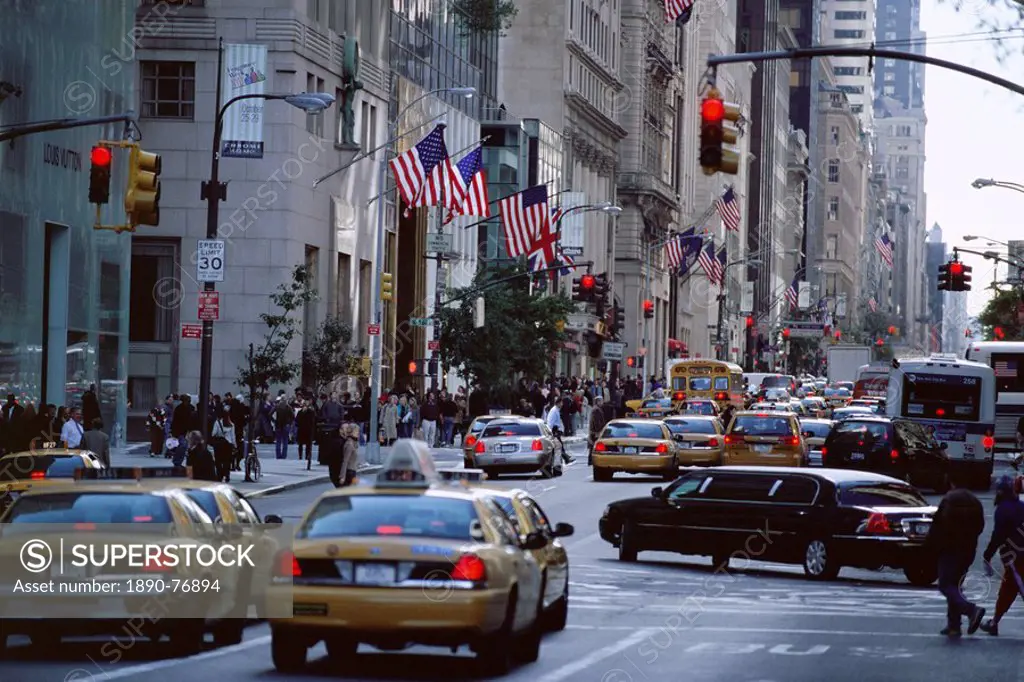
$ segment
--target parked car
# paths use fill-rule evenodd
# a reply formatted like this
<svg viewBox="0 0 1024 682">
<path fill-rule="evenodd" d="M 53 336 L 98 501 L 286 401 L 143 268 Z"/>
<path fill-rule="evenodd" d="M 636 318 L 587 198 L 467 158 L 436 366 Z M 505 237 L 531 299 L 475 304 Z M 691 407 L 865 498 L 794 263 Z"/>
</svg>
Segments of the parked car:
<svg viewBox="0 0 1024 682">
<path fill-rule="evenodd" d="M 937 578 L 934 559 L 924 546 L 935 510 L 910 484 L 887 476 L 859 471 L 781 467 L 716 467 L 689 472 L 665 488 L 655 487 L 649 496 L 622 500 L 607 506 L 599 523 L 600 537 L 618 549 L 620 561 L 635 562 L 642 551 L 661 551 L 712 557 L 713 565 L 725 570 L 733 556 L 764 561 L 802 565 L 806 576 L 816 579 L 834 579 L 844 566 L 873 569 L 886 566 L 903 570 L 908 580 L 915 585 L 929 585 Z"/>
<path fill-rule="evenodd" d="M 945 492 L 950 486 L 950 462 L 941 444 L 918 423 L 905 419 L 874 416 L 858 416 L 836 423 L 826 439 L 822 449 L 823 466 L 831 468 L 848 468 L 887 474 L 917 486 Z"/>
</svg>

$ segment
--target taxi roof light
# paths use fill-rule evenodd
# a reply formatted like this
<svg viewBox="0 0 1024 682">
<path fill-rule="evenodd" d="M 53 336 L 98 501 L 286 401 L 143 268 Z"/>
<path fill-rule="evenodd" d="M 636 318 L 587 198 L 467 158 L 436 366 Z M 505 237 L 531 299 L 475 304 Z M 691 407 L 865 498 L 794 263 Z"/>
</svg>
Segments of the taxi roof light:
<svg viewBox="0 0 1024 682">
<path fill-rule="evenodd" d="M 429 450 L 424 442 L 412 439 L 400 439 L 395 443 L 389 456 L 377 477 L 375 487 L 382 488 L 428 488 L 431 484 L 441 480 Z"/>
</svg>

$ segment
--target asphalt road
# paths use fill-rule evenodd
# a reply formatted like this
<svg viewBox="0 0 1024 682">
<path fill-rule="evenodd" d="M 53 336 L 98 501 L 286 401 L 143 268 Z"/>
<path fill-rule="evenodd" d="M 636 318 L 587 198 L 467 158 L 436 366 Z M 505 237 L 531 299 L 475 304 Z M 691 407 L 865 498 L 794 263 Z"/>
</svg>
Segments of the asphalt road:
<svg viewBox="0 0 1024 682">
<path fill-rule="evenodd" d="M 513 479 L 502 484 L 529 489 L 553 520 L 573 523 L 577 533 L 566 541 L 571 563 L 571 603 L 568 629 L 546 637 L 539 662 L 518 669 L 504 679 L 535 682 L 666 682 L 685 679 L 705 682 L 860 682 L 865 679 L 985 681 L 1024 681 L 1024 606 L 1004 618 L 999 639 L 981 633 L 951 642 L 937 633 L 944 624 L 945 603 L 936 590 L 909 587 L 900 572 L 844 570 L 836 582 L 820 583 L 805 580 L 801 569 L 753 562 L 725 574 L 712 572 L 709 560 L 658 553 L 641 554 L 638 564 L 622 565 L 615 558 L 615 551 L 598 538 L 596 522 L 609 501 L 647 494 L 659 481 L 637 477 L 594 484 L 581 452 L 580 462 L 552 481 Z M 152 682 L 180 682 L 185 676 L 229 682 L 267 678 L 285 681 L 327 678 L 364 681 L 395 680 L 477 679 L 471 653 L 420 648 L 400 653 L 381 653 L 364 646 L 353 667 L 342 671 L 329 662 L 321 645 L 311 652 L 308 673 L 298 676 L 276 675 L 270 660 L 268 626 L 255 623 L 241 645 L 210 650 L 187 659 L 167 659 L 164 646 L 125 641 L 122 658 L 115 662 L 99 652 L 105 640 L 65 642 L 58 651 L 40 652 L 18 646 L 0 664 L 1 682 L 38 682 L 126 680 Z M 322 488 L 306 488 L 254 501 L 258 511 L 297 520 Z M 991 609 L 998 583 L 984 578 L 978 561 L 967 583 L 968 595 Z M 992 494 L 982 496 L 991 524 Z"/>
</svg>

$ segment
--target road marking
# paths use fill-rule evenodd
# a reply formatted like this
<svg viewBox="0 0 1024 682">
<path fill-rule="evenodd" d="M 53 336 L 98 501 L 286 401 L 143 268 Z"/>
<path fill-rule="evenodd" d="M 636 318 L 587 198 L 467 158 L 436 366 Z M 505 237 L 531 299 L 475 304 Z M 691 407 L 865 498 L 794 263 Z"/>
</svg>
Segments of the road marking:
<svg viewBox="0 0 1024 682">
<path fill-rule="evenodd" d="M 919 638 L 942 639 L 938 632 L 916 633 L 862 631 L 843 631 L 800 629 L 766 628 L 711 627 L 695 626 L 687 630 L 693 634 L 704 632 L 721 632 L 728 633 L 739 632 L 769 634 L 817 635 L 843 637 L 858 637 Z M 582 625 L 568 624 L 566 630 L 593 631 L 626 632 L 637 632 L 637 628 L 633 626 L 597 625 Z M 976 637 L 972 639 L 979 641 L 1015 641 L 1024 642 L 1024 637 L 1018 637 L 1001 635 L 997 638 L 989 637 Z M 644 632 L 657 634 L 669 627 L 664 628 L 647 628 Z"/>
<path fill-rule="evenodd" d="M 570 613 L 577 610 L 621 612 L 629 611 L 633 616 L 645 613 L 659 616 L 666 613 L 679 613 L 694 618 L 704 613 L 719 614 L 743 614 L 772 616 L 824 618 L 869 618 L 878 619 L 890 616 L 909 619 L 932 620 L 945 617 L 945 609 L 937 609 L 933 612 L 894 610 L 886 612 L 880 612 L 876 609 L 858 611 L 829 609 L 822 607 L 811 610 L 807 609 L 763 609 L 741 608 L 707 607 L 695 603 L 689 606 L 682 604 L 678 607 L 654 605 L 650 606 L 638 606 L 634 603 L 615 604 L 606 602 L 602 604 L 577 604 L 570 600 Z M 1024 617 L 1007 615 L 1002 620 L 1022 620 Z"/>
<path fill-rule="evenodd" d="M 577 660 L 562 666 L 539 678 L 534 682 L 560 682 L 604 660 L 641 643 L 641 642 L 659 631 L 655 628 L 636 630 L 634 634 L 610 646 L 595 651 Z"/>
<path fill-rule="evenodd" d="M 270 634 L 245 641 L 239 644 L 220 648 L 189 657 L 164 660 L 126 667 L 122 667 L 110 670 L 104 670 L 98 661 L 96 666 L 101 669 L 97 676 L 89 672 L 89 677 L 75 679 L 95 680 L 104 682 L 107 680 L 120 679 L 186 664 L 192 664 L 226 656 L 260 646 L 269 646 L 271 639 Z M 82 669 L 83 673 L 89 671 Z"/>
</svg>

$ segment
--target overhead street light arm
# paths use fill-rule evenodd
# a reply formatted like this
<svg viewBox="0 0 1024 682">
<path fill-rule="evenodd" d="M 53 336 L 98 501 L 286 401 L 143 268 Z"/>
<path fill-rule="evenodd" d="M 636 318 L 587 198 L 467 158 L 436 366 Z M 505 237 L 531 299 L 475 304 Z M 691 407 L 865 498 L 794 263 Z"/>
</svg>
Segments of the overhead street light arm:
<svg viewBox="0 0 1024 682">
<path fill-rule="evenodd" d="M 0 130 L 0 142 L 10 141 L 28 135 L 45 132 L 121 122 L 131 125 L 135 124 L 138 116 L 133 112 L 127 112 L 122 114 L 101 117 L 85 118 L 69 118 L 31 123 L 13 125 Z"/>
<path fill-rule="evenodd" d="M 976 189 L 979 189 L 987 187 L 997 187 L 1009 189 L 1024 193 L 1024 184 L 1007 181 L 1002 181 L 991 179 L 978 178 L 970 184 Z"/>
</svg>

